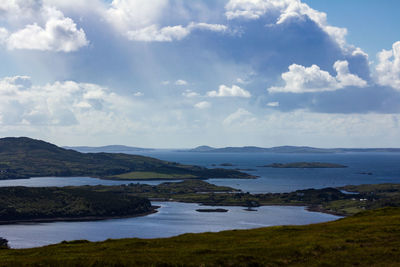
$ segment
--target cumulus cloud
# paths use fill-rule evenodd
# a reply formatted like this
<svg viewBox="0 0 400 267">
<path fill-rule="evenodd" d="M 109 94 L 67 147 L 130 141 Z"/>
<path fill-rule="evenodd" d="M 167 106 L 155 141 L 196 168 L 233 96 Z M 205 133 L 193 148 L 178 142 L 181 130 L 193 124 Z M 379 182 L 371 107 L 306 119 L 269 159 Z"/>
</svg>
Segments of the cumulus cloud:
<svg viewBox="0 0 400 267">
<path fill-rule="evenodd" d="M 139 97 L 144 96 L 144 93 L 142 92 L 135 92 L 134 95 L 135 97 Z"/>
<path fill-rule="evenodd" d="M 19 24 L 20 22 L 24 23 L 28 20 L 35 18 L 37 14 L 40 10 L 42 6 L 42 1 L 28 0 L 25 1 L 21 0 L 7 0 L 5 1 L 0 1 L 0 12 L 1 18 Z"/>
<path fill-rule="evenodd" d="M 393 43 L 391 50 L 383 50 L 378 53 L 378 63 L 376 67 L 377 81 L 380 85 L 389 86 L 397 90 L 400 90 L 400 41 Z"/>
<path fill-rule="evenodd" d="M 237 78 L 236 81 L 236 82 L 240 84 L 245 84 L 249 82 L 247 82 L 241 78 Z"/>
<path fill-rule="evenodd" d="M 64 17 L 64 15 L 59 11 L 53 8 L 47 8 L 46 12 L 49 16 L 44 28 L 35 23 L 27 25 L 24 29 L 18 30 L 10 35 L 7 40 L 7 47 L 10 49 L 23 49 L 32 50 L 72 52 L 89 44 L 83 29 L 78 29 L 77 26 L 72 19 Z"/>
<path fill-rule="evenodd" d="M 206 101 L 201 101 L 203 102 L 199 102 L 194 105 L 195 108 L 200 109 L 206 109 L 211 107 L 211 103 Z"/>
<path fill-rule="evenodd" d="M 160 28 L 159 26 L 154 24 L 146 27 L 135 30 L 131 30 L 127 32 L 127 36 L 130 40 L 148 42 L 170 42 L 176 40 L 181 40 L 186 37 L 194 30 L 206 30 L 216 32 L 222 32 L 227 30 L 227 26 L 218 24 L 196 23 L 193 22 L 186 26 L 179 25 L 173 26 L 168 26 Z"/>
<path fill-rule="evenodd" d="M 191 22 L 187 25 L 160 26 L 160 22 L 162 19 L 163 13 L 167 9 L 169 2 L 168 0 L 153 0 L 155 1 L 139 0 L 132 1 L 126 0 L 113 0 L 110 7 L 106 10 L 105 14 L 106 20 L 110 22 L 113 26 L 129 39 L 134 41 L 151 42 L 169 42 L 177 40 L 181 40 L 189 35 L 193 30 L 204 30 L 216 32 L 221 32 L 227 29 L 226 25 L 214 24 L 210 24 L 202 22 Z"/>
<path fill-rule="evenodd" d="M 145 0 L 137 0 L 133 1 L 129 0 L 113 0 L 110 7 L 106 10 L 105 15 L 107 20 L 118 29 L 122 32 L 127 32 L 133 29 L 137 29 L 144 28 L 150 25 L 157 23 L 161 16 L 162 12 L 166 8 L 168 4 L 168 0 L 155 0 L 151 1 Z"/>
<path fill-rule="evenodd" d="M 268 102 L 267 105 L 269 107 L 279 107 L 279 102 Z"/>
<path fill-rule="evenodd" d="M 79 118 L 86 113 L 90 113 L 93 115 L 103 116 L 108 113 L 112 113 L 117 106 L 127 101 L 123 98 L 108 91 L 108 89 L 95 84 L 83 83 L 77 83 L 72 81 L 58 82 L 41 86 L 32 85 L 29 76 L 17 76 L 13 77 L 7 77 L 0 80 L 0 125 L 30 125 L 34 126 L 47 125 L 57 125 L 61 126 L 79 124 Z"/>
<path fill-rule="evenodd" d="M 231 87 L 229 87 L 225 85 L 220 85 L 218 91 L 211 91 L 207 92 L 207 96 L 212 97 L 238 97 L 249 98 L 251 97 L 251 93 L 248 91 L 236 85 L 234 85 Z"/>
<path fill-rule="evenodd" d="M 201 95 L 200 94 L 191 90 L 187 89 L 189 90 L 184 90 L 186 91 L 182 93 L 183 96 L 189 98 L 197 97 Z"/>
<path fill-rule="evenodd" d="M 326 13 L 318 11 L 301 2 L 301 0 L 230 0 L 225 7 L 226 11 L 225 15 L 229 20 L 241 18 L 250 19 L 258 19 L 267 13 L 272 14 L 278 13 L 278 17 L 275 24 L 282 24 L 294 18 L 300 20 L 305 16 L 306 16 L 313 21 L 330 36 L 343 48 L 345 45 L 345 37 L 347 33 L 347 29 L 332 26 L 327 23 L 327 17 Z"/>
<path fill-rule="evenodd" d="M 349 65 L 347 61 L 336 61 L 334 64 L 334 69 L 335 69 L 337 73 L 336 80 L 337 78 L 339 88 L 343 88 L 347 86 L 366 87 L 368 83 L 356 75 L 350 73 L 348 65 Z"/>
<path fill-rule="evenodd" d="M 181 86 L 189 84 L 187 82 L 187 81 L 179 79 L 180 80 L 175 81 L 175 85 L 180 85 Z"/>
<path fill-rule="evenodd" d="M 329 72 L 322 70 L 316 64 L 309 67 L 300 66 L 302 65 L 293 64 L 289 66 L 289 71 L 282 74 L 281 76 L 285 83 L 285 86 L 279 87 L 274 86 L 267 89 L 271 93 L 281 92 L 288 93 L 305 93 L 314 92 L 333 91 L 344 88 L 348 86 L 364 87 L 367 86 L 367 82 L 363 80 L 359 77 L 349 72 L 347 61 L 335 61 L 334 66 L 337 73 L 336 77 L 331 76 Z"/>
<path fill-rule="evenodd" d="M 67 17 L 59 10 L 54 7 L 47 6 L 40 1 L 6 1 L 0 5 L 0 10 L 3 14 L 3 18 L 8 22 L 9 26 L 13 25 L 14 29 L 0 28 L 0 43 L 6 44 L 7 48 L 12 50 L 17 49 L 70 52 L 75 51 L 82 47 L 86 46 L 89 42 L 86 38 L 86 34 L 82 28 L 78 29 L 77 25 L 71 18 Z M 22 24 L 24 27 L 17 27 Z"/>
</svg>

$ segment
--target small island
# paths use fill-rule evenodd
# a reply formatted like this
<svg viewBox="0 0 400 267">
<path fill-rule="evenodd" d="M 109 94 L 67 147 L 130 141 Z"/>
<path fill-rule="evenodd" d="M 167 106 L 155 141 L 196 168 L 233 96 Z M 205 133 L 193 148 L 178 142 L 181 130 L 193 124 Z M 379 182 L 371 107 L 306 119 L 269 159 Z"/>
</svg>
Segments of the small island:
<svg viewBox="0 0 400 267">
<path fill-rule="evenodd" d="M 218 166 L 228 167 L 235 166 L 234 164 L 230 163 L 223 163 Z"/>
<path fill-rule="evenodd" d="M 229 210 L 221 208 L 218 208 L 214 209 L 196 209 L 197 212 L 214 212 L 221 213 L 228 212 Z"/>
<path fill-rule="evenodd" d="M 347 166 L 339 164 L 332 163 L 314 162 L 295 162 L 291 163 L 275 163 L 267 165 L 262 166 L 258 166 L 261 167 L 282 168 L 347 168 Z"/>
</svg>

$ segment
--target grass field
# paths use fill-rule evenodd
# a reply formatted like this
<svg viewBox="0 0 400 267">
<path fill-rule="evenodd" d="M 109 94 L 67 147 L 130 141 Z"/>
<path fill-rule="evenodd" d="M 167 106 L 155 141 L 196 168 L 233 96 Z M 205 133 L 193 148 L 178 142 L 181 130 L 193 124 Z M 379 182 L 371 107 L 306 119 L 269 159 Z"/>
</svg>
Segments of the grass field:
<svg viewBox="0 0 400 267">
<path fill-rule="evenodd" d="M 85 241 L 68 242 L 40 248 L 17 250 L 0 250 L 0 266 L 399 266 L 400 260 L 400 208 L 386 208 L 377 210 L 368 211 L 336 221 L 326 223 L 303 226 L 283 226 L 246 230 L 236 230 L 217 233 L 185 234 L 177 237 L 162 239 L 131 239 L 111 240 L 93 243 Z"/>
</svg>

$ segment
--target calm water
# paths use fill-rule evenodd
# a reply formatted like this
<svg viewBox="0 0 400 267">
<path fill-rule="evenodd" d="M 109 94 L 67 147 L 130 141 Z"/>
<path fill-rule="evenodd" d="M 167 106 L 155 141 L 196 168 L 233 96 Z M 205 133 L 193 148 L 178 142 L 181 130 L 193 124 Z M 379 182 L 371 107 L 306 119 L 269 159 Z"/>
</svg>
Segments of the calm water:
<svg viewBox="0 0 400 267">
<path fill-rule="evenodd" d="M 326 154 L 289 154 L 267 153 L 203 153 L 181 152 L 142 153 L 142 154 L 166 160 L 174 161 L 186 164 L 194 164 L 212 168 L 212 164 L 231 163 L 235 165 L 229 168 L 254 169 L 256 170 L 247 172 L 261 177 L 257 179 L 248 180 L 236 179 L 210 179 L 209 182 L 219 185 L 223 185 L 230 186 L 241 189 L 246 192 L 256 193 L 273 192 L 288 192 L 300 189 L 312 188 L 335 187 L 353 184 L 400 183 L 400 153 L 348 153 Z M 280 163 L 297 162 L 306 161 L 311 162 L 315 161 L 342 164 L 348 166 L 347 168 L 309 169 L 269 168 L 256 167 L 277 162 Z M 373 175 L 360 174 L 369 172 Z"/>
<path fill-rule="evenodd" d="M 140 237 L 145 238 L 166 237 L 186 233 L 262 227 L 263 226 L 291 224 L 306 224 L 332 220 L 339 218 L 334 216 L 325 214 L 305 211 L 303 207 L 260 207 L 257 212 L 246 212 L 240 207 L 229 207 L 229 213 L 199 213 L 194 210 L 199 206 L 195 204 L 171 203 L 161 203 L 162 207 L 158 213 L 144 217 L 88 222 L 66 222 L 5 225 L 0 225 L 0 236 L 7 238 L 12 246 L 17 248 L 39 246 L 55 243 L 65 240 L 86 239 L 93 241 L 104 240 L 108 238 Z M 236 179 L 213 179 L 207 180 L 215 184 L 230 186 L 254 193 L 273 192 L 287 192 L 299 189 L 311 188 L 334 187 L 351 184 L 386 183 L 400 183 L 400 153 L 357 153 L 335 154 L 285 154 L 263 153 L 209 153 L 169 152 L 163 151 L 140 154 L 165 160 L 174 161 L 186 164 L 193 164 L 213 168 L 213 164 L 230 163 L 236 165 L 229 168 L 254 169 L 248 172 L 261 177 L 257 179 L 246 180 Z M 53 178 L 49 177 L 28 179 L 0 181 L 0 186 L 56 186 L 79 185 L 95 185 L 99 184 L 110 185 L 129 183 L 132 181 L 109 181 L 86 177 Z M 331 169 L 281 169 L 256 167 L 276 162 L 283 162 L 316 161 L 343 164 L 349 168 Z M 138 181 L 143 183 L 154 184 L 159 184 L 161 181 Z M 362 173 L 372 173 L 372 175 L 360 174 Z"/>
<path fill-rule="evenodd" d="M 277 225 L 298 225 L 323 222 L 341 218 L 336 216 L 320 213 L 306 211 L 303 207 L 291 207 L 269 206 L 261 207 L 256 211 L 246 211 L 241 207 L 223 207 L 230 210 L 225 213 L 202 213 L 194 211 L 200 206 L 196 204 L 192 204 L 169 202 L 156 202 L 152 204 L 162 206 L 157 213 L 142 217 L 85 222 L 64 222 L 4 225 L 0 225 L 0 236 L 8 239 L 12 248 L 23 248 L 41 246 L 57 243 L 66 240 L 86 239 L 92 241 L 101 241 L 110 238 L 126 238 L 131 237 L 148 238 L 169 237 L 185 233 L 212 232 L 233 229 L 246 229 Z M 201 206 L 202 209 L 208 206 Z"/>
<path fill-rule="evenodd" d="M 193 164 L 213 168 L 212 164 L 231 163 L 236 166 L 227 168 L 255 169 L 247 172 L 261 177 L 257 179 L 211 179 L 207 181 L 215 184 L 229 186 L 253 193 L 278 192 L 290 192 L 298 189 L 332 187 L 342 186 L 352 184 L 400 183 L 400 153 L 350 153 L 328 154 L 287 154 L 265 153 L 203 153 L 181 152 L 152 152 L 141 154 L 165 160 L 174 161 L 186 164 Z M 15 180 L 0 181 L 0 186 L 11 186 L 16 185 L 35 186 L 95 185 L 99 184 L 110 185 L 131 183 L 131 181 L 111 181 L 82 177 L 72 177 L 70 178 L 42 178 Z M 263 168 L 259 166 L 277 162 L 282 163 L 300 161 L 316 161 L 343 164 L 349 168 L 305 169 Z M 151 184 L 159 184 L 161 181 L 134 181 Z M 372 173 L 372 175 L 360 174 L 362 173 Z"/>
</svg>

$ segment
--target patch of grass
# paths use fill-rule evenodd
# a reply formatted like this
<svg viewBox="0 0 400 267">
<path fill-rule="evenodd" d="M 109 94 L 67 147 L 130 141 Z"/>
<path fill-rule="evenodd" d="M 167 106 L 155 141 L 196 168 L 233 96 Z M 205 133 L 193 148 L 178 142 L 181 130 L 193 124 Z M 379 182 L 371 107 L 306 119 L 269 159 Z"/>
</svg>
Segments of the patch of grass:
<svg viewBox="0 0 400 267">
<path fill-rule="evenodd" d="M 92 243 L 71 242 L 48 246 L 40 248 L 17 250 L 0 250 L 0 266 L 397 266 L 400 261 L 400 208 L 387 208 L 365 212 L 333 222 L 303 226 L 283 226 L 246 230 L 235 230 L 216 233 L 186 234 L 176 237 L 161 239 L 130 239 L 110 240 Z"/>
</svg>

